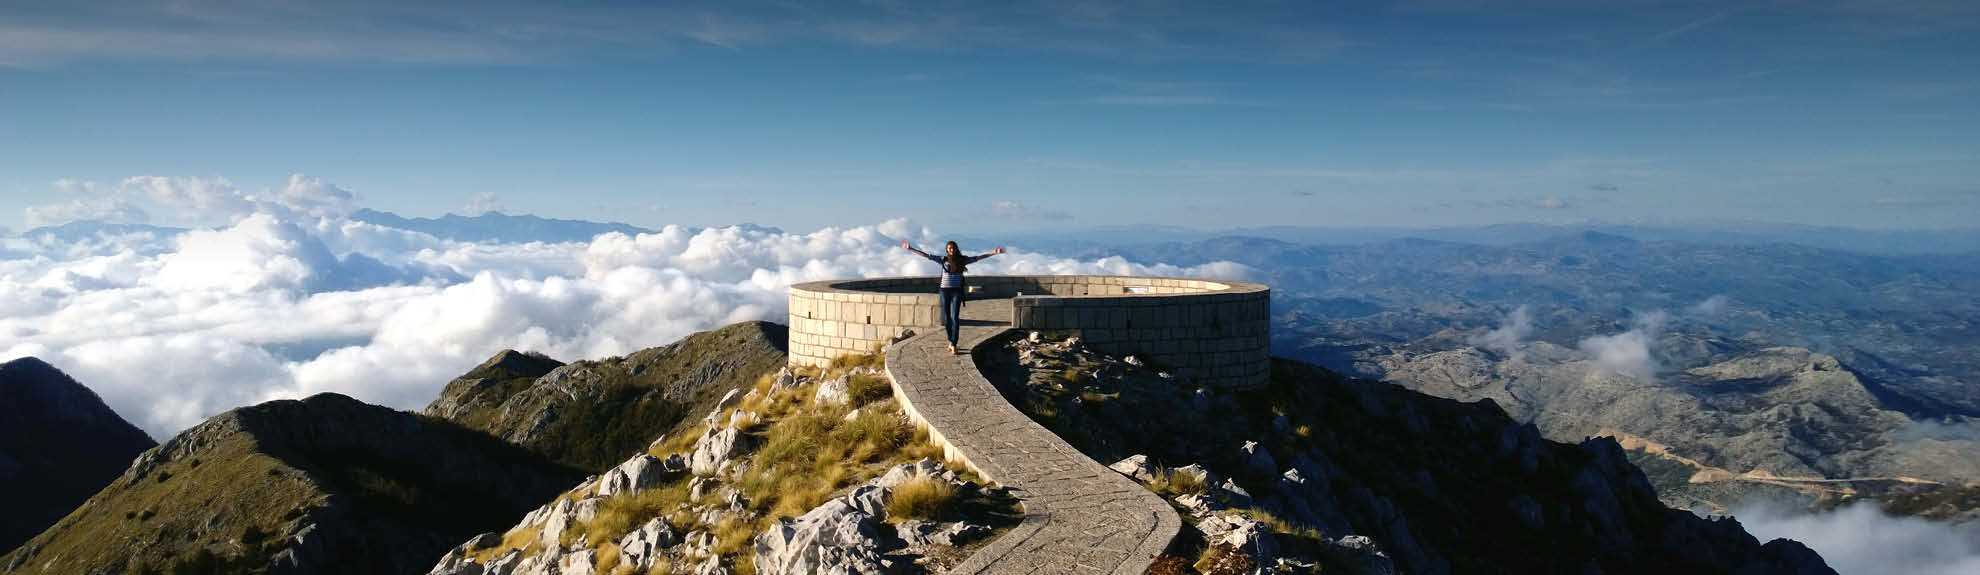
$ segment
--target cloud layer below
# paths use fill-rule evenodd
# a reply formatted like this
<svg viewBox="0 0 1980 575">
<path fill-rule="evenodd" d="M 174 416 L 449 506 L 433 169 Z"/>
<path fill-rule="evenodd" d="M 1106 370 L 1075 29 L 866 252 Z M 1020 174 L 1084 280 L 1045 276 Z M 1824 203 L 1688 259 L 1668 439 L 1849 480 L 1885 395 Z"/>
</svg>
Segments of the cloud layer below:
<svg viewBox="0 0 1980 575">
<path fill-rule="evenodd" d="M 898 238 L 938 246 L 936 233 L 903 220 L 801 233 L 742 227 L 692 229 L 672 225 L 647 235 L 604 234 L 585 242 L 505 244 L 457 242 L 343 218 L 350 194 L 300 175 L 275 195 L 248 196 L 188 179 L 135 178 L 120 187 L 124 195 L 140 189 L 153 202 L 231 221 L 224 226 L 178 232 L 109 230 L 70 239 L 47 236 L 0 238 L 0 360 L 36 355 L 62 368 L 97 392 L 120 413 L 160 439 L 232 406 L 329 391 L 399 408 L 416 409 L 432 399 L 445 382 L 501 349 L 537 350 L 565 360 L 611 356 L 667 343 L 693 332 L 751 318 L 783 321 L 789 284 L 826 278 L 929 274 L 928 263 L 897 248 Z M 1216 263 L 1194 268 L 1134 263 L 1120 258 L 1073 260 L 1015 251 L 978 265 L 978 273 L 1113 273 L 1242 277 L 1250 271 L 1239 264 Z"/>
<path fill-rule="evenodd" d="M 1764 541 L 1783 537 L 1801 542 L 1822 555 L 1827 563 L 1840 574 L 1901 573 L 1915 575 L 1959 575 L 1980 573 L 1980 527 L 1950 525 L 1921 519 L 1886 515 L 1872 504 L 1857 504 L 1831 512 L 1810 514 L 1782 507 L 1755 505 L 1736 510 L 1735 515 L 1751 534 Z"/>
</svg>

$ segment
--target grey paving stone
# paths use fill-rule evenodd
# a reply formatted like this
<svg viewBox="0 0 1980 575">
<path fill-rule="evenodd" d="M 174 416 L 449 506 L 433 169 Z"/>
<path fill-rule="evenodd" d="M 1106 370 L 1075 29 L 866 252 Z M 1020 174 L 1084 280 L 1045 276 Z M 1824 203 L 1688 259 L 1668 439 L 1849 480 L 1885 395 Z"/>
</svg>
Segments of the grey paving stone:
<svg viewBox="0 0 1980 575">
<path fill-rule="evenodd" d="M 949 572 L 961 574 L 1007 574 L 1090 573 L 1140 575 L 1179 532 L 1181 521 L 1167 503 L 1129 479 L 1090 459 L 1012 406 L 976 368 L 970 355 L 949 355 L 941 331 L 934 329 L 888 348 L 888 368 L 901 399 L 972 467 L 989 479 L 1012 489 L 1024 506 L 1025 520 Z M 960 345 L 969 350 L 1007 330 L 1011 313 L 1010 300 L 982 300 L 966 303 Z"/>
</svg>

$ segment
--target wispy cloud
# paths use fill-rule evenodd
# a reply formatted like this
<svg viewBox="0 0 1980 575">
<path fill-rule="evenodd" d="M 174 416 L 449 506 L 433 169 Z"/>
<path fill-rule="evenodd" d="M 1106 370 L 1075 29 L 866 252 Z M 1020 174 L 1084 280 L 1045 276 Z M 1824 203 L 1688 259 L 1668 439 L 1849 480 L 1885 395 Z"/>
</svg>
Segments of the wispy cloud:
<svg viewBox="0 0 1980 575">
<path fill-rule="evenodd" d="M 988 214 L 995 218 L 1011 221 L 1047 222 L 1064 221 L 1074 219 L 1072 215 L 1066 212 L 1039 207 L 1012 200 L 1000 200 L 992 203 Z"/>
<path fill-rule="evenodd" d="M 0 65 L 41 66 L 87 60 L 311 61 L 440 64 L 524 63 L 553 61 L 586 51 L 621 49 L 637 54 L 700 45 L 738 50 L 784 44 L 828 44 L 934 50 L 990 48 L 1136 59 L 1216 59 L 1309 60 L 1331 54 L 1341 43 L 1320 21 L 1285 13 L 1298 7 L 1237 11 L 1185 3 L 1127 7 L 1093 3 L 1027 2 L 982 4 L 961 2 L 797 4 L 769 1 L 586 5 L 545 4 L 507 0 L 480 2 L 453 0 L 408 3 L 377 0 L 313 3 L 195 3 L 149 0 L 102 6 L 89 3 L 0 4 Z"/>
<path fill-rule="evenodd" d="M 1656 43 L 1662 43 L 1697 31 L 1718 24 L 1734 12 L 1730 10 L 1718 12 L 1705 17 L 1689 21 L 1679 26 L 1662 31 L 1652 36 L 1649 42 Z"/>
</svg>

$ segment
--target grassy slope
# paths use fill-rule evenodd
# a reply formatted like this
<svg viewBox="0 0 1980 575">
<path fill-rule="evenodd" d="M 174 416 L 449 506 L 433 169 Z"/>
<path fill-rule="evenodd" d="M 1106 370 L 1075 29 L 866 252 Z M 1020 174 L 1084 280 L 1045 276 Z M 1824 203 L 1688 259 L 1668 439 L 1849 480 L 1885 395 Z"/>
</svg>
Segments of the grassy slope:
<svg viewBox="0 0 1980 575">
<path fill-rule="evenodd" d="M 24 573 L 245 573 L 264 567 L 306 526 L 316 526 L 299 556 L 309 563 L 378 572 L 407 572 L 429 566 L 433 558 L 464 537 L 501 526 L 580 478 L 578 473 L 528 452 L 443 421 L 364 404 L 327 393 L 300 401 L 271 402 L 218 415 L 141 457 L 126 474 L 46 532 L 0 561 L 0 570 Z"/>
<path fill-rule="evenodd" d="M 670 345 L 640 351 L 623 357 L 577 362 L 563 368 L 564 379 L 538 378 L 520 386 L 521 378 L 507 378 L 479 387 L 455 384 L 427 412 L 514 442 L 566 464 L 598 472 L 613 466 L 692 415 L 704 413 L 729 390 L 746 388 L 761 375 L 785 365 L 786 327 L 768 322 L 744 322 L 692 335 Z M 450 399 L 468 407 L 443 414 L 439 407 Z M 470 390 L 475 394 L 471 400 L 461 401 Z"/>
<path fill-rule="evenodd" d="M 883 376 L 871 373 L 852 375 L 849 387 L 850 405 L 828 405 L 813 401 L 818 381 L 843 375 L 855 367 L 879 367 L 876 356 L 847 357 L 827 370 L 801 369 L 801 373 L 811 376 L 810 383 L 772 395 L 770 377 L 759 377 L 751 388 L 756 392 L 716 418 L 725 423 L 734 412 L 757 413 L 758 422 L 745 428 L 746 442 L 755 449 L 734 458 L 749 469 L 731 486 L 742 493 L 756 517 L 750 520 L 732 516 L 714 524 L 705 524 L 690 510 L 689 476 L 636 493 L 621 494 L 605 501 L 593 522 L 565 532 L 566 545 L 586 536 L 604 556 L 617 539 L 651 519 L 663 517 L 678 534 L 701 530 L 715 536 L 715 549 L 739 575 L 755 572 L 748 554 L 750 540 L 780 518 L 792 518 L 810 510 L 846 488 L 863 483 L 895 465 L 924 458 L 942 459 L 942 450 L 905 421 Z M 990 511 L 1014 516 L 1014 502 L 1007 499 L 958 498 L 952 492 L 947 499 L 931 494 L 914 503 L 913 515 L 952 518 L 959 512 L 1004 527 Z M 696 419 L 671 432 L 666 440 L 648 450 L 654 456 L 687 455 L 707 426 Z M 534 534 L 506 538 L 503 545 L 477 554 L 484 559 L 497 557 L 511 549 L 526 549 Z M 860 414 L 846 418 L 856 408 Z M 952 463 L 950 469 L 965 469 Z"/>
</svg>

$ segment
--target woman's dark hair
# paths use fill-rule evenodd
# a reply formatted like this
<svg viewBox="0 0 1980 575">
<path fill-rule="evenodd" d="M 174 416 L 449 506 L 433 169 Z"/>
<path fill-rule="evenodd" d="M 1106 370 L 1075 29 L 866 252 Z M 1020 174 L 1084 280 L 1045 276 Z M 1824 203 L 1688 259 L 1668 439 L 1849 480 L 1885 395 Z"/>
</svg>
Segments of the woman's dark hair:
<svg viewBox="0 0 1980 575">
<path fill-rule="evenodd" d="M 966 268 L 962 261 L 963 256 L 958 245 L 955 241 L 951 240 L 946 242 L 944 251 L 942 264 L 947 271 L 954 273 L 962 273 Z"/>
</svg>

